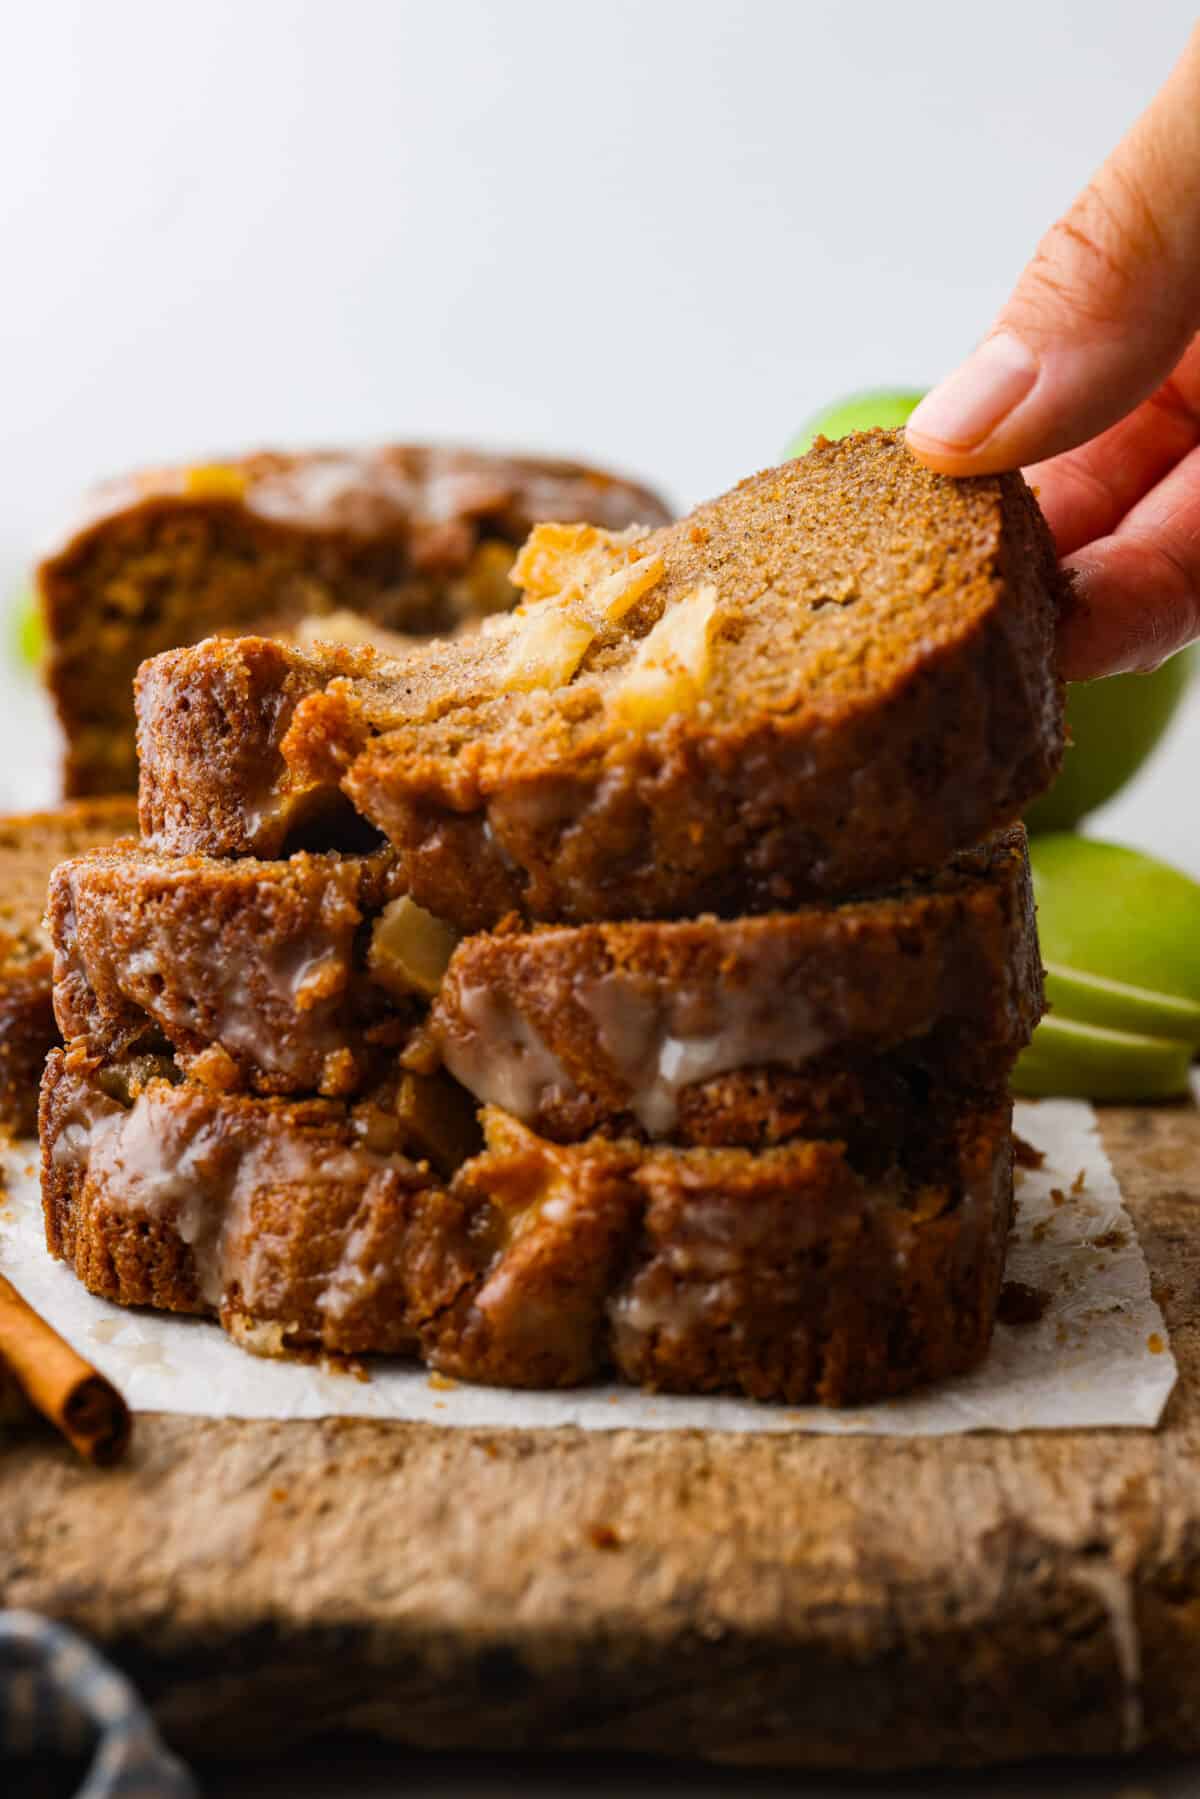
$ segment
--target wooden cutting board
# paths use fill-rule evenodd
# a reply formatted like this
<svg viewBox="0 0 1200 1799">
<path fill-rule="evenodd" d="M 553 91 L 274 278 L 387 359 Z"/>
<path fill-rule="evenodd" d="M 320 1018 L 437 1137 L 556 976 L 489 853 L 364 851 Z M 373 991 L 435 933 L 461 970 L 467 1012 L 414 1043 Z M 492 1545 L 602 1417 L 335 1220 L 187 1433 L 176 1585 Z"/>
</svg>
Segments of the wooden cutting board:
<svg viewBox="0 0 1200 1799">
<path fill-rule="evenodd" d="M 358 1421 L 265 1423 L 142 1417 L 128 1466 L 95 1475 L 47 1436 L 31 1435 L 0 1450 L 0 1598 L 73 1621 L 141 1683 L 170 1736 L 184 1752 L 272 1750 L 316 1732 L 351 1728 L 415 1745 L 655 1752 L 807 1766 L 893 1767 L 1200 1744 L 1200 1111 L 1185 1107 L 1107 1111 L 1103 1133 L 1141 1234 L 1182 1373 L 1161 1430 L 910 1440 L 449 1430 Z"/>
</svg>

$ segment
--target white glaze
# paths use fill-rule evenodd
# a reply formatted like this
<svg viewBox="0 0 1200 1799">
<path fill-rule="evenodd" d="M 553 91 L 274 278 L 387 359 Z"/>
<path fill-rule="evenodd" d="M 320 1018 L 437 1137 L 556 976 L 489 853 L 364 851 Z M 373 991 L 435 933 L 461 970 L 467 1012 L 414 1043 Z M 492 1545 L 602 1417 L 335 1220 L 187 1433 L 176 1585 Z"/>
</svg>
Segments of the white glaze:
<svg viewBox="0 0 1200 1799">
<path fill-rule="evenodd" d="M 459 989 L 458 1010 L 471 1035 L 445 1041 L 442 1056 L 451 1074 L 483 1103 L 494 1104 L 524 1121 L 532 1120 L 550 1093 L 571 1094 L 577 1091 L 562 1065 L 524 1014 L 504 996 L 485 986 L 465 984 Z"/>
<path fill-rule="evenodd" d="M 687 1087 L 726 1072 L 773 1063 L 796 1067 L 827 1046 L 825 1034 L 814 1023 L 812 1008 L 804 998 L 780 985 L 780 973 L 768 957 L 754 978 L 735 984 L 673 988 L 619 970 L 577 982 L 575 994 L 595 1026 L 600 1047 L 631 1092 L 631 1107 L 651 1137 L 668 1135 L 677 1117 L 679 1093 Z"/>
<path fill-rule="evenodd" d="M 371 1236 L 371 1222 L 369 1216 L 347 1234 L 340 1256 L 318 1301 L 318 1308 L 330 1318 L 341 1319 L 352 1306 L 386 1274 L 386 1270 L 376 1263 L 368 1272 L 363 1269 L 362 1260 Z"/>
<path fill-rule="evenodd" d="M 248 977 L 245 958 L 225 957 L 214 947 L 201 992 L 193 994 L 172 983 L 160 993 L 153 982 L 164 966 L 157 941 L 126 954 L 120 968 L 122 985 L 129 998 L 171 1035 L 172 1013 L 183 1012 L 189 1025 L 233 1055 L 243 1057 L 268 1073 L 291 1071 L 295 1058 L 291 1021 L 303 1019 L 305 1040 L 318 1054 L 343 1042 L 336 1015 L 348 976 L 349 932 L 344 948 L 313 933 L 310 937 L 269 946 L 255 956 L 254 979 Z"/>
<path fill-rule="evenodd" d="M 800 1065 L 827 1046 L 828 1038 L 816 1024 L 808 1000 L 788 988 L 785 974 L 767 956 L 751 980 L 671 989 L 656 979 L 616 971 L 576 980 L 575 998 L 591 1020 L 601 1052 L 629 1093 L 628 1105 L 651 1137 L 667 1137 L 675 1125 L 681 1091 L 729 1071 L 769 1064 Z M 456 1009 L 468 1032 L 447 1035 L 442 1049 L 448 1070 L 481 1101 L 498 1105 L 529 1123 L 550 1096 L 572 1096 L 578 1089 L 525 1012 L 511 998 L 484 985 L 462 985 Z"/>
<path fill-rule="evenodd" d="M 248 1307 L 269 1296 L 269 1278 L 273 1263 L 272 1240 L 253 1217 L 257 1195 L 290 1184 L 353 1184 L 367 1194 L 372 1181 L 398 1164 L 363 1147 L 321 1144 L 310 1137 L 275 1131 L 266 1142 L 211 1121 L 199 1125 L 157 1103 L 153 1086 L 126 1108 L 100 1097 L 82 1103 L 60 1128 L 52 1154 L 56 1165 L 86 1163 L 89 1186 L 108 1204 L 150 1218 L 166 1220 L 192 1251 L 198 1288 L 205 1301 L 216 1308 L 236 1282 Z M 334 1317 L 350 1303 L 350 1264 L 364 1241 L 356 1229 L 349 1234 L 330 1282 L 344 1298 L 333 1297 L 328 1309 Z"/>
<path fill-rule="evenodd" d="M 618 1328 L 638 1336 L 659 1335 L 685 1335 L 704 1321 L 707 1312 L 719 1304 L 724 1296 L 721 1286 L 717 1283 L 700 1286 L 689 1284 L 673 1287 L 663 1286 L 661 1293 L 653 1294 L 645 1289 L 651 1284 L 644 1274 L 610 1304 L 609 1312 Z"/>
</svg>

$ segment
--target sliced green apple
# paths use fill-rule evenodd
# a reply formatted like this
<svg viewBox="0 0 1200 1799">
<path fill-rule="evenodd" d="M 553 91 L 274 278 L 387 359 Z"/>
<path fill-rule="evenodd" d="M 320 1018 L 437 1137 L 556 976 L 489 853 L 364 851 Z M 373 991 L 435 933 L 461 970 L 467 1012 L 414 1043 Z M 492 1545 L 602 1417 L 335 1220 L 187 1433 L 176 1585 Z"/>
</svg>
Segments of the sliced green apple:
<svg viewBox="0 0 1200 1799">
<path fill-rule="evenodd" d="M 1062 1096 L 1126 1102 L 1175 1098 L 1187 1092 L 1193 1046 L 1185 1042 L 1118 1031 L 1049 1015 L 1040 1023 L 1033 1041 L 1018 1060 L 1012 1079 L 1013 1092 L 1029 1096 Z"/>
<path fill-rule="evenodd" d="M 1125 847 L 1065 833 L 1032 839 L 1030 849 L 1043 959 L 1048 963 L 1131 987 L 1200 1005 L 1200 884 L 1164 862 Z"/>
<path fill-rule="evenodd" d="M 1152 991 L 1090 973 L 1079 971 L 1063 963 L 1046 963 L 1046 994 L 1055 1016 L 1126 1032 L 1187 1042 L 1194 1048 L 1200 1047 L 1200 1004 L 1175 995 Z"/>
</svg>

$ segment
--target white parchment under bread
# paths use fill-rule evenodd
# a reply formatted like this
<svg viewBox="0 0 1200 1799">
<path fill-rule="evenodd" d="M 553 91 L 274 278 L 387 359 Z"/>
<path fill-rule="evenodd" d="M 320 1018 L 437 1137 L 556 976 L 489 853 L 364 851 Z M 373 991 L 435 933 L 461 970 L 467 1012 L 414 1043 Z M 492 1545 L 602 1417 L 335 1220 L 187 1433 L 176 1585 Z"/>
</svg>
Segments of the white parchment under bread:
<svg viewBox="0 0 1200 1799">
<path fill-rule="evenodd" d="M 1177 1374 L 1161 1314 L 1151 1295 L 1147 1267 L 1089 1105 L 1071 1100 L 1017 1105 L 1016 1130 L 1046 1156 L 1044 1167 L 1018 1175 L 1019 1214 L 1007 1275 L 1046 1296 L 1046 1309 L 1037 1323 L 999 1327 L 988 1362 L 971 1375 L 911 1397 L 850 1411 L 766 1406 L 740 1400 L 652 1396 L 612 1385 L 558 1393 L 531 1393 L 455 1384 L 398 1361 L 368 1363 L 368 1379 L 301 1363 L 261 1360 L 238 1350 L 212 1322 L 122 1309 L 92 1296 L 45 1251 L 33 1145 L 20 1143 L 7 1157 L 8 1191 L 0 1211 L 0 1267 L 37 1310 L 120 1387 L 134 1410 L 273 1419 L 350 1415 L 466 1426 L 688 1429 L 919 1436 L 987 1429 L 1009 1431 L 1103 1425 L 1152 1427 L 1158 1421 Z"/>
</svg>

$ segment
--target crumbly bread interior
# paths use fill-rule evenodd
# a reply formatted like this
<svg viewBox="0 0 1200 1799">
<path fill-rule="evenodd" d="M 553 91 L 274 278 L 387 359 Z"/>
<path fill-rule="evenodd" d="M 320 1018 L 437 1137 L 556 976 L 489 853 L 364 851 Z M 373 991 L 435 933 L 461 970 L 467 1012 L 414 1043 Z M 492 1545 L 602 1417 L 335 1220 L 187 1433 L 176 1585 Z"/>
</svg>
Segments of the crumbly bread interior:
<svg viewBox="0 0 1200 1799">
<path fill-rule="evenodd" d="M 891 434 L 873 432 L 752 478 L 679 523 L 648 534 L 545 526 L 535 529 L 513 571 L 526 596 L 514 614 L 489 620 L 479 635 L 462 645 L 433 644 L 362 695 L 363 717 L 373 735 L 422 727 L 408 742 L 420 757 L 493 771 L 570 745 L 597 747 L 617 734 L 690 718 L 701 729 L 739 720 L 748 705 L 782 719 L 837 723 L 848 708 L 909 675 L 941 648 L 962 639 L 996 598 L 1000 521 L 997 481 L 949 482 L 918 466 Z M 649 675 L 658 670 L 673 703 L 658 705 Z M 693 626 L 658 641 L 654 638 L 677 615 Z"/>
<path fill-rule="evenodd" d="M 52 1008 L 52 958 L 50 940 L 43 923 L 48 883 L 53 867 L 64 858 L 137 833 L 136 809 L 132 798 L 86 800 L 51 811 L 0 818 L 0 1126 L 25 1136 L 36 1128 L 38 1086 L 46 1056 L 59 1039 Z"/>
<path fill-rule="evenodd" d="M 0 818 L 0 969 L 10 969 L 29 958 L 46 954 L 50 946 L 43 924 L 48 882 L 53 869 L 65 859 L 137 834 L 137 807 L 131 798 L 113 798 L 80 803 L 38 813 L 12 815 Z"/>
</svg>

